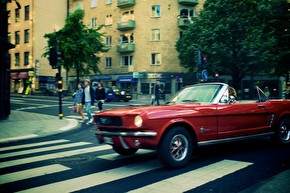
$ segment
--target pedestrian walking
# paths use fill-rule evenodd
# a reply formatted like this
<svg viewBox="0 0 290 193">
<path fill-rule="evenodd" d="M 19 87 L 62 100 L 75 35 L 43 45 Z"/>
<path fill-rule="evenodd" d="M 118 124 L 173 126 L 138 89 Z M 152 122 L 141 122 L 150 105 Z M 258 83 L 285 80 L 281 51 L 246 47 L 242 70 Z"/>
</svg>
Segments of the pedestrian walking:
<svg viewBox="0 0 290 193">
<path fill-rule="evenodd" d="M 96 89 L 95 94 L 96 92 L 96 96 L 95 98 L 97 101 L 98 107 L 101 112 L 103 109 L 103 104 L 105 101 L 106 97 L 106 93 L 102 83 L 98 83 L 98 87 Z"/>
<path fill-rule="evenodd" d="M 85 113 L 86 111 L 89 121 L 86 123 L 89 124 L 93 122 L 93 117 L 91 113 L 91 106 L 93 106 L 94 105 L 95 93 L 94 89 L 90 86 L 90 81 L 89 79 L 85 79 L 84 82 L 84 89 L 82 102 L 84 105 Z"/>
<path fill-rule="evenodd" d="M 156 100 L 158 107 L 160 105 L 159 101 L 160 97 L 160 93 L 162 92 L 160 85 L 160 81 L 156 81 L 156 83 L 154 87 L 154 98 L 152 98 L 151 105 L 153 105 Z"/>
<path fill-rule="evenodd" d="M 83 86 L 80 82 L 78 85 L 78 89 L 74 94 L 74 105 L 76 112 L 77 113 L 81 115 L 82 121 L 79 122 L 84 123 L 83 104 L 84 106 L 83 101 L 83 94 L 84 96 Z"/>
</svg>

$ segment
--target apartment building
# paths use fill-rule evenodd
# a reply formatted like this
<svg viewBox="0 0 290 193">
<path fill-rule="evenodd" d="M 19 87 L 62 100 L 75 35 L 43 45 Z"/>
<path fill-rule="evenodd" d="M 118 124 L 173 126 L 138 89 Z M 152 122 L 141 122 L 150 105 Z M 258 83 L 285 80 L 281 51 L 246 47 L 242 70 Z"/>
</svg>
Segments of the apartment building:
<svg viewBox="0 0 290 193">
<path fill-rule="evenodd" d="M 104 40 L 106 44 L 110 49 L 108 52 L 101 55 L 101 62 L 98 64 L 102 74 L 93 74 L 89 77 L 94 81 L 100 81 L 109 86 L 115 85 L 127 89 L 131 89 L 134 98 L 141 98 L 145 96 L 152 96 L 154 83 L 159 80 L 164 87 L 168 97 L 175 93 L 183 82 L 193 82 L 194 77 L 189 77 L 186 69 L 180 64 L 175 46 L 176 42 L 180 37 L 183 31 L 190 22 L 192 17 L 196 16 L 198 10 L 200 10 L 204 1 L 198 0 L 70 0 L 69 9 L 71 13 L 77 9 L 83 9 L 85 12 L 84 23 L 88 26 L 93 28 L 103 24 L 104 26 L 103 31 L 106 36 Z M 75 77 L 70 77 L 72 83 Z"/>
<path fill-rule="evenodd" d="M 16 0 L 20 4 L 12 3 L 7 3 L 7 10 L 10 11 L 8 31 L 8 35 L 11 43 L 15 45 L 16 48 L 9 50 L 11 67 L 11 92 L 22 93 L 29 93 L 30 90 L 37 90 L 47 88 L 52 89 L 55 85 L 55 78 L 56 70 L 52 70 L 48 60 L 42 56 L 47 45 L 47 40 L 43 37 L 45 33 L 50 33 L 63 27 L 67 16 L 68 4 L 68 0 Z M 62 75 L 65 76 L 65 71 Z"/>
</svg>

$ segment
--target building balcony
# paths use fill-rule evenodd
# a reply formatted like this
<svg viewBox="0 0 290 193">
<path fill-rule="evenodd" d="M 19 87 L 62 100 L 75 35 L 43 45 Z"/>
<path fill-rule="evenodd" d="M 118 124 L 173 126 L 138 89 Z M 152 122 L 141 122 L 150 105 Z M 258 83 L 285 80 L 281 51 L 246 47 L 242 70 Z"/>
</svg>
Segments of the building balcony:
<svg viewBox="0 0 290 193">
<path fill-rule="evenodd" d="M 178 3 L 184 5 L 194 6 L 198 4 L 198 0 L 178 0 Z"/>
<path fill-rule="evenodd" d="M 187 27 L 191 24 L 192 20 L 188 18 L 178 18 L 178 27 L 182 28 L 186 28 Z"/>
<path fill-rule="evenodd" d="M 122 22 L 118 22 L 117 25 L 117 29 L 121 31 L 130 30 L 135 28 L 135 20 L 127 20 L 129 21 Z"/>
<path fill-rule="evenodd" d="M 135 50 L 135 44 L 133 43 L 119 43 L 117 46 L 117 52 L 122 53 L 134 52 Z"/>
<path fill-rule="evenodd" d="M 117 5 L 117 7 L 121 8 L 130 7 L 135 5 L 135 0 L 118 0 Z"/>
</svg>

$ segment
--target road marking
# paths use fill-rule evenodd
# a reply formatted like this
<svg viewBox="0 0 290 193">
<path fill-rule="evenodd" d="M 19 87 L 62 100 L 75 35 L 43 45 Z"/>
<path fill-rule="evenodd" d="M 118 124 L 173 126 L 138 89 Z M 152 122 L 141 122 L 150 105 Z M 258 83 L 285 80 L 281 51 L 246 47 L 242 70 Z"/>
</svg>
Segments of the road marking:
<svg viewBox="0 0 290 193">
<path fill-rule="evenodd" d="M 139 188 L 129 192 L 132 193 L 144 193 L 151 192 L 149 193 L 156 192 L 185 192 L 207 183 L 223 177 L 236 171 L 240 170 L 249 166 L 254 163 L 229 160 L 224 160 L 198 169 L 173 177 Z"/>
<path fill-rule="evenodd" d="M 39 176 L 51 174 L 64 171 L 70 170 L 72 168 L 66 167 L 58 164 L 54 164 L 52 165 L 35 168 L 17 172 L 15 172 L 3 175 L 0 175 L 0 184 L 4 184 L 18 181 L 35 177 L 39 177 Z"/>
<path fill-rule="evenodd" d="M 51 141 L 42 142 L 38 143 L 35 143 L 23 145 L 9 146 L 11 147 L 0 148 L 0 152 L 3 151 L 11 150 L 20 149 L 34 147 L 53 144 L 60 143 L 70 142 L 68 141 L 70 140 L 53 140 Z"/>
<path fill-rule="evenodd" d="M 156 160 L 152 161 L 147 162 L 130 165 L 117 168 L 96 173 L 72 179 L 54 183 L 25 190 L 19 192 L 27 192 L 31 193 L 36 192 L 36 193 L 43 192 L 51 192 L 52 190 L 55 192 L 61 192 L 63 193 L 68 192 L 72 192 L 84 189 L 102 184 L 132 176 L 160 168 L 162 165 Z"/>
<path fill-rule="evenodd" d="M 48 151 L 57 150 L 61 149 L 74 147 L 86 145 L 90 144 L 92 143 L 84 142 L 79 142 L 77 143 L 73 143 L 61 145 L 57 145 L 48 147 L 34 149 L 28 150 L 26 150 L 14 152 L 2 154 L 0 154 L 0 158 L 15 157 L 13 156 L 25 155 L 35 153 L 44 152 Z"/>
<path fill-rule="evenodd" d="M 100 146 L 88 148 L 85 148 L 81 149 L 68 151 L 55 153 L 32 157 L 27 158 L 19 159 L 3 162 L 0 163 L 0 169 L 3 168 L 15 166 L 30 163 L 47 160 L 52 159 L 60 158 L 82 154 L 94 152 L 111 149 L 111 146 L 109 145 L 104 145 Z"/>
<path fill-rule="evenodd" d="M 156 150 L 150 150 L 140 149 L 136 154 L 129 156 L 123 156 L 115 153 L 107 154 L 95 157 L 99 159 L 109 160 L 111 161 L 118 160 L 126 158 L 135 157 L 133 156 L 143 155 L 147 153 L 151 153 L 155 151 Z"/>
<path fill-rule="evenodd" d="M 38 137 L 39 136 L 35 134 L 32 134 L 28 135 L 21 136 L 9 138 L 0 139 L 0 142 L 4 142 L 16 140 L 27 139 Z"/>
</svg>

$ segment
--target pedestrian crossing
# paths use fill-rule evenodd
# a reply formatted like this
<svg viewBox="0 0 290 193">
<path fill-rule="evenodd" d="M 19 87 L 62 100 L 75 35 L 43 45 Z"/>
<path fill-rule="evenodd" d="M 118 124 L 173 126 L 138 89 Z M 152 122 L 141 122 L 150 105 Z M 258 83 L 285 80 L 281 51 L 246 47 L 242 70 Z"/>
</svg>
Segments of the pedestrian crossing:
<svg viewBox="0 0 290 193">
<path fill-rule="evenodd" d="M 139 175 L 145 175 L 151 172 L 155 173 L 162 172 L 166 173 L 168 169 L 164 168 L 157 158 L 146 159 L 142 159 L 142 156 L 152 154 L 152 150 L 140 150 L 134 155 L 127 157 L 121 156 L 113 151 L 111 146 L 107 145 L 97 145 L 87 142 L 75 142 L 63 139 L 11 146 L 0 148 L 0 187 L 2 190 L 7 189 L 11 192 L 52 192 L 70 192 L 81 191 L 85 192 L 86 189 L 102 186 L 111 183 L 132 178 L 137 179 Z M 130 189 L 129 192 L 182 192 L 190 190 L 233 173 L 251 166 L 253 163 L 234 160 L 220 160 L 220 161 L 170 177 L 158 179 L 154 182 Z M 106 161 L 112 164 L 110 169 L 96 170 L 95 172 L 93 167 L 92 172 L 80 174 L 75 176 L 67 175 L 66 179 L 62 179 L 42 184 L 32 186 L 26 186 L 26 182 L 32 179 L 35 181 L 46 176 L 53 176 L 57 179 L 59 174 L 65 174 L 70 172 L 75 173 L 82 170 L 78 170 L 72 166 L 65 164 L 53 162 L 52 160 L 66 158 L 72 156 L 87 155 L 85 154 L 96 155 L 92 161 L 99 165 L 99 163 Z M 130 162 L 115 166 L 119 162 L 133 159 L 139 156 L 138 162 Z M 21 183 L 23 188 L 19 189 L 13 185 Z"/>
</svg>

